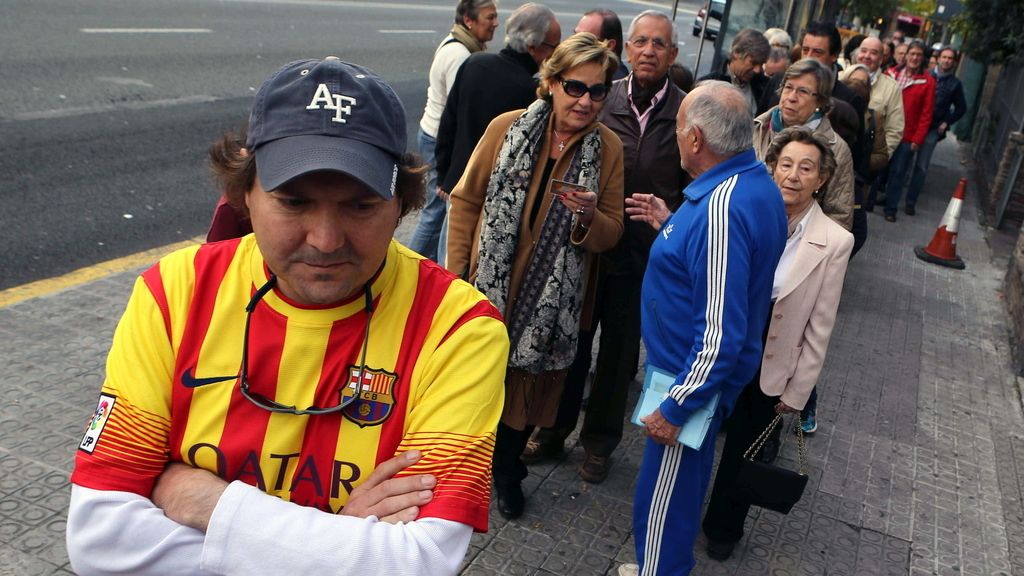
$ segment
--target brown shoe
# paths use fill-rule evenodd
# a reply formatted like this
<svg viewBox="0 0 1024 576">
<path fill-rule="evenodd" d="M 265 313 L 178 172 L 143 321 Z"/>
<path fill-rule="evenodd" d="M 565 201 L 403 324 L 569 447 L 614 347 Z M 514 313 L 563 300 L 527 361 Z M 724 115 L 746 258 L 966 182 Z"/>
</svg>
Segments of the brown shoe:
<svg viewBox="0 0 1024 576">
<path fill-rule="evenodd" d="M 539 463 L 547 459 L 560 460 L 565 459 L 564 442 L 553 438 L 542 429 L 531 437 L 520 456 L 520 461 L 526 465 L 531 465 Z"/>
<path fill-rule="evenodd" d="M 584 461 L 579 470 L 579 476 L 584 480 L 590 483 L 597 484 L 602 482 L 607 478 L 610 468 L 610 457 L 592 455 L 588 453 Z"/>
</svg>

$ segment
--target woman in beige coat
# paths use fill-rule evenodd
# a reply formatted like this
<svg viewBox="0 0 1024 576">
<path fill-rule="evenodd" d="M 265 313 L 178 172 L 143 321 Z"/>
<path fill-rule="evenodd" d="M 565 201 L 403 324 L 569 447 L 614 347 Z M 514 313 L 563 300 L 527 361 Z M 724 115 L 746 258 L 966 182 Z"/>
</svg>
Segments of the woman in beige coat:
<svg viewBox="0 0 1024 576">
<path fill-rule="evenodd" d="M 855 179 L 851 152 L 848 146 L 834 131 L 826 114 L 829 109 L 833 84 L 835 78 L 831 71 L 815 59 L 803 59 L 790 66 L 786 71 L 780 89 L 780 103 L 755 119 L 754 138 L 754 148 L 759 159 L 764 160 L 774 137 L 786 128 L 803 126 L 824 138 L 834 155 L 837 167 L 830 182 L 828 191 L 819 200 L 824 213 L 848 230 L 852 230 L 853 220 Z"/>
<path fill-rule="evenodd" d="M 497 433 L 492 467 L 500 512 L 506 519 L 521 516 L 525 503 L 521 482 L 528 472 L 519 459 L 533 426 L 553 426 L 567 368 L 575 358 L 577 333 L 584 306 L 587 272 L 592 255 L 615 246 L 623 231 L 623 159 L 620 138 L 596 120 L 618 65 L 617 57 L 592 34 L 579 33 L 562 42 L 542 67 L 537 101 L 525 110 L 513 111 L 497 117 L 487 128 L 451 196 L 446 267 L 475 284 L 505 316 L 511 340 L 504 409 Z"/>
<path fill-rule="evenodd" d="M 726 425 L 727 437 L 703 525 L 708 541 L 708 554 L 717 559 L 727 559 L 736 543 L 743 535 L 743 526 L 750 504 L 732 497 L 731 492 L 744 452 L 778 413 L 798 413 L 804 406 L 819 377 L 836 317 L 848 262 L 853 246 L 853 236 L 825 215 L 815 199 L 826 182 L 830 188 L 834 181 L 829 179 L 836 167 L 829 144 L 819 135 L 799 128 L 785 130 L 777 136 L 766 154 L 766 161 L 782 193 L 789 221 L 790 236 L 776 271 L 772 297 L 773 302 L 760 372 L 743 391 Z"/>
</svg>

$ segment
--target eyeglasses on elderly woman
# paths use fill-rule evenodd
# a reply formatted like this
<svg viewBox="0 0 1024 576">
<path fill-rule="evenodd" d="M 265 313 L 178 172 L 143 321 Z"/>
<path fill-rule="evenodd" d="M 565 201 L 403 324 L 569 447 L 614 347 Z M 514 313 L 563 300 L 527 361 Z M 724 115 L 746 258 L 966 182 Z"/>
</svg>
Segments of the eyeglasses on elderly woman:
<svg viewBox="0 0 1024 576">
<path fill-rule="evenodd" d="M 804 87 L 799 87 L 787 82 L 782 87 L 781 93 L 785 95 L 795 91 L 799 98 L 810 98 L 817 97 L 818 93 L 810 90 Z"/>
</svg>

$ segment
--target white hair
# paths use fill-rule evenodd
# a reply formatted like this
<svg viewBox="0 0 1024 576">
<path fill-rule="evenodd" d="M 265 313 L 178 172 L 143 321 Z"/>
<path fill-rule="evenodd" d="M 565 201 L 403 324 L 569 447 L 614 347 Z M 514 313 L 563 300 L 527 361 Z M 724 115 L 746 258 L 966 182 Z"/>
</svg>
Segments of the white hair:
<svg viewBox="0 0 1024 576">
<path fill-rule="evenodd" d="M 546 6 L 534 3 L 527 3 L 515 10 L 506 21 L 506 29 L 505 44 L 517 52 L 527 53 L 529 47 L 538 47 L 543 43 L 551 23 L 555 18 L 554 13 Z"/>
<path fill-rule="evenodd" d="M 687 130 L 697 127 L 701 129 L 704 139 L 711 151 L 720 156 L 730 157 L 752 148 L 753 136 L 753 121 L 745 96 L 730 83 L 712 80 L 698 82 L 697 87 L 706 88 L 689 95 L 692 100 L 688 103 L 685 116 Z"/>
<path fill-rule="evenodd" d="M 669 24 L 671 32 L 671 46 L 678 46 L 678 32 L 675 24 L 668 15 L 660 11 L 652 9 L 648 9 L 637 15 L 632 21 L 628 29 L 627 36 L 627 41 L 632 38 L 636 25 L 642 18 L 649 17 L 654 17 L 659 18 Z"/>
</svg>

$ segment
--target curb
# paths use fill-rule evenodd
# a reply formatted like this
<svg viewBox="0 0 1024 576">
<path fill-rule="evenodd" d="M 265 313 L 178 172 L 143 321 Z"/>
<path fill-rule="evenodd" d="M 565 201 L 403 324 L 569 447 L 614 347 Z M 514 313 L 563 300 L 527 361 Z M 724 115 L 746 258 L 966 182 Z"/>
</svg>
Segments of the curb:
<svg viewBox="0 0 1024 576">
<path fill-rule="evenodd" d="M 50 295 L 77 286 L 101 279 L 108 276 L 152 263 L 164 256 L 176 250 L 203 243 L 205 239 L 200 236 L 183 241 L 154 248 L 85 267 L 57 277 L 37 281 L 0 291 L 0 310 L 24 301 Z"/>
</svg>

